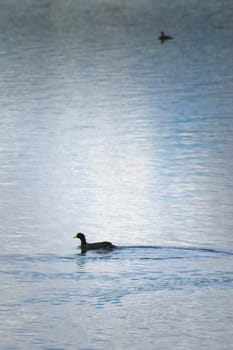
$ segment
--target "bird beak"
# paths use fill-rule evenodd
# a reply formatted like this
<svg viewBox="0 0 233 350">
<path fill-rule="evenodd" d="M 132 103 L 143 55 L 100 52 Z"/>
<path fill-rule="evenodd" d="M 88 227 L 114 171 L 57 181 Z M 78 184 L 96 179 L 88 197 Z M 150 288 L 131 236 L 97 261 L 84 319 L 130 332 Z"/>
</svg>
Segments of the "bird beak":
<svg viewBox="0 0 233 350">
<path fill-rule="evenodd" d="M 77 238 L 77 234 L 76 233 L 73 237 L 73 238 Z"/>
</svg>

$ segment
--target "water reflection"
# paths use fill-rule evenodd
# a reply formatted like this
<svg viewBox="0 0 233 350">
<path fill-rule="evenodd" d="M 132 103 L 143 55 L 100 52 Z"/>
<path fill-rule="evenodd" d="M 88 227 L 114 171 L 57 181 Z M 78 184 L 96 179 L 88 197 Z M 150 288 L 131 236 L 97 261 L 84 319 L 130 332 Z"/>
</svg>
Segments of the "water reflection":
<svg viewBox="0 0 233 350">
<path fill-rule="evenodd" d="M 232 34 L 231 1 L 204 1 L 194 8 L 181 2 L 131 1 L 70 1 L 2 0 L 0 16 L 0 63 L 1 70 L 0 93 L 1 117 L 0 137 L 1 247 L 1 286 L 3 315 L 0 332 L 2 348 L 33 349 L 38 346 L 42 348 L 107 348 L 110 343 L 114 348 L 127 349 L 188 348 L 191 333 L 195 349 L 228 349 L 232 343 L 232 309 L 227 307 L 232 299 L 232 200 L 233 196 L 232 177 L 233 172 L 232 153 Z M 121 247 L 112 253 L 81 255 L 72 238 L 77 231 L 87 232 L 90 241 L 109 240 Z M 176 38 L 163 46 L 156 38 L 162 28 Z"/>
<path fill-rule="evenodd" d="M 97 17 L 92 9 L 87 10 L 85 3 L 80 14 L 67 7 L 63 16 L 60 11 L 62 5 L 58 3 L 49 13 L 44 6 L 37 8 L 37 17 L 33 16 L 34 8 L 17 6 L 17 16 L 12 16 L 7 28 L 11 33 L 12 42 L 5 36 L 1 61 L 4 68 L 1 100 L 3 107 L 1 138 L 1 180 L 4 209 L 3 228 L 15 239 L 10 248 L 17 251 L 20 246 L 31 250 L 35 243 L 57 250 L 57 241 L 68 243 L 70 226 L 87 230 L 95 237 L 104 237 L 125 243 L 159 243 L 199 244 L 216 246 L 232 243 L 231 233 L 232 225 L 232 120 L 230 116 L 232 105 L 228 91 L 231 68 L 230 54 L 224 57 L 224 69 L 220 63 L 223 52 L 210 42 L 204 44 L 200 51 L 200 41 L 194 39 L 190 42 L 177 40 L 168 46 L 157 46 L 155 33 L 144 24 L 140 34 L 135 32 L 135 23 L 129 22 L 125 16 L 117 16 L 120 23 L 111 19 L 115 16 L 111 6 Z M 18 32 L 11 32 L 12 27 L 18 28 Z M 92 37 L 96 28 L 99 36 Z M 4 238 L 5 245 L 8 249 L 8 239 Z M 118 7 L 118 15 L 123 11 Z M 18 25 L 20 19 L 24 26 Z M 28 239 L 24 241 L 25 233 Z"/>
</svg>

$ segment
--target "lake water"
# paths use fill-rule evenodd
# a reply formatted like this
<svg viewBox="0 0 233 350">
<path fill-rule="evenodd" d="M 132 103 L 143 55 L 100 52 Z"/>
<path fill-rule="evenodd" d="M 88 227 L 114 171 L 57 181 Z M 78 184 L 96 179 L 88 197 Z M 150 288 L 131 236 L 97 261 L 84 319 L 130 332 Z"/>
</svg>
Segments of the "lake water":
<svg viewBox="0 0 233 350">
<path fill-rule="evenodd" d="M 233 46 L 232 1 L 199 1 L 115 0 L 56 0 L 0 0 L 0 104 L 1 108 L 0 129 L 0 219 L 1 260 L 0 347 L 4 350 L 109 350 L 199 349 L 233 350 L 233 123 Z M 73 240 L 73 234 L 80 231 L 86 233 L 88 241 L 110 240 L 119 247 L 113 251 L 80 253 L 79 242 Z M 157 39 L 161 29 L 175 38 L 162 44 Z"/>
</svg>

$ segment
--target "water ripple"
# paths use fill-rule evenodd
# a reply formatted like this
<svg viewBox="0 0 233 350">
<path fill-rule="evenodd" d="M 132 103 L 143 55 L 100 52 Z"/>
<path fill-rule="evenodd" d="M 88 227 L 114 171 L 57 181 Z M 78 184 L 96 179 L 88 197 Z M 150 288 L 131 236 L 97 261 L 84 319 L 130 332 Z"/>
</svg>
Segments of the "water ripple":
<svg viewBox="0 0 233 350">
<path fill-rule="evenodd" d="M 58 303 L 64 303 L 68 299 L 78 296 L 79 302 L 84 302 L 88 295 L 98 307 L 108 301 L 116 303 L 125 295 L 151 291 L 172 290 L 188 290 L 204 288 L 219 289 L 233 288 L 233 274 L 230 270 L 233 254 L 230 252 L 206 248 L 186 247 L 130 246 L 123 246 L 116 250 L 103 254 L 99 252 L 91 251 L 84 255 L 79 253 L 68 255 L 47 254 L 31 256 L 17 254 L 1 255 L 0 260 L 2 268 L 0 276 L 8 276 L 9 283 L 14 282 L 34 285 L 53 284 L 55 280 L 57 285 L 61 285 L 61 292 L 63 296 L 58 298 Z M 29 302 L 38 302 L 39 298 L 28 298 Z M 69 292 L 64 293 L 68 280 L 70 288 Z"/>
</svg>

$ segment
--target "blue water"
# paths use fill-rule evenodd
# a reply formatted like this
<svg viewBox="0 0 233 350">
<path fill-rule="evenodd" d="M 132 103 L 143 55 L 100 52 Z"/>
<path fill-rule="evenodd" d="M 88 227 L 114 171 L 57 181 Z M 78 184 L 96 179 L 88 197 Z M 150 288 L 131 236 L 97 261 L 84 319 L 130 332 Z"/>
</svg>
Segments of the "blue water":
<svg viewBox="0 0 233 350">
<path fill-rule="evenodd" d="M 211 347 L 218 348 L 230 348 L 232 339 L 232 313 L 231 302 L 233 283 L 232 273 L 233 253 L 207 249 L 182 248 L 178 247 L 123 246 L 112 252 L 89 252 L 84 255 L 79 252 L 68 255 L 42 254 L 38 255 L 12 254 L 1 256 L 1 277 L 5 282 L 1 288 L 4 295 L 4 303 L 0 304 L 4 321 L 1 326 L 3 347 L 7 349 L 41 348 L 46 349 L 106 349 L 112 346 L 117 349 L 125 347 L 129 349 L 158 346 L 168 349 L 172 343 L 178 349 L 190 348 L 194 349 Z M 190 347 L 190 336 L 193 340 Z"/>
<path fill-rule="evenodd" d="M 0 129 L 0 230 L 1 254 L 0 348 L 4 350 L 41 350 L 176 349 L 198 349 L 233 350 L 233 209 L 233 164 L 232 160 L 233 138 L 233 66 L 232 5 L 230 1 L 191 1 L 187 4 L 180 0 L 169 2 L 127 0 L 123 1 L 86 0 L 70 1 L 1 0 L 0 23 L 0 104 L 1 108 Z M 78 241 L 72 238 L 75 232 L 85 232 L 89 241 L 110 240 L 119 247 L 112 252 L 94 251 L 81 254 Z M 173 40 L 161 44 L 157 39 L 161 30 L 173 36 Z"/>
</svg>

